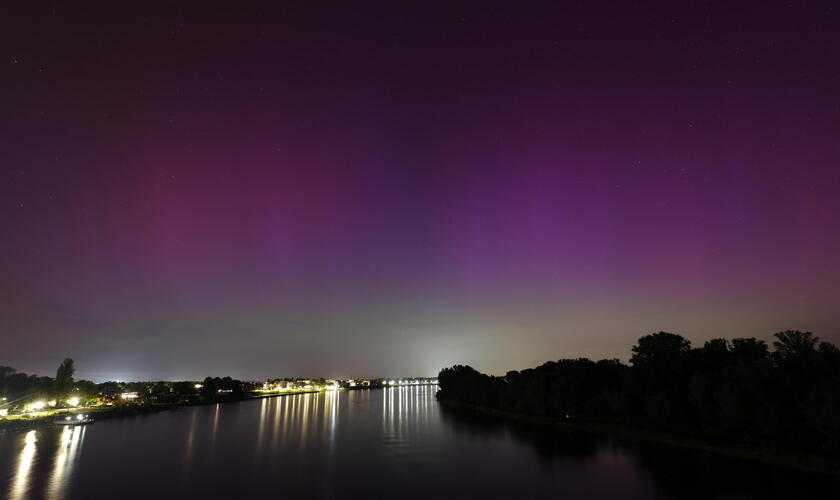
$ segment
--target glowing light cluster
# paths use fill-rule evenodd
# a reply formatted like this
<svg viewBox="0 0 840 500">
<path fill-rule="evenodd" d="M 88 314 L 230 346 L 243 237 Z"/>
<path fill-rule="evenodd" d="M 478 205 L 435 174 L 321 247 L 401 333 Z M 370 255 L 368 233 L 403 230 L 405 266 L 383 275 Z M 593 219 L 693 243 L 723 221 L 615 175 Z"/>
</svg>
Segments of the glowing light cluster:
<svg viewBox="0 0 840 500">
<path fill-rule="evenodd" d="M 46 407 L 46 402 L 42 401 L 36 401 L 28 406 L 27 409 L 29 411 L 37 411 L 42 409 Z"/>
</svg>

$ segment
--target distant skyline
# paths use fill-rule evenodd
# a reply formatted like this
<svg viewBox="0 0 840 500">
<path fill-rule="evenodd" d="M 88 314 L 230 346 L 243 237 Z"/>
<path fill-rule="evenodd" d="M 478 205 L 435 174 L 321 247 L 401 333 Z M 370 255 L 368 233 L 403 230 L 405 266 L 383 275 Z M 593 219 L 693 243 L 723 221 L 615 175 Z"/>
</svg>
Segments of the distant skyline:
<svg viewBox="0 0 840 500">
<path fill-rule="evenodd" d="M 0 20 L 0 94 L 5 98 L 0 128 L 0 365 L 51 376 L 63 357 L 74 357 L 79 379 L 190 379 L 218 374 L 247 379 L 290 376 L 427 376 L 458 362 L 497 374 L 565 357 L 628 358 L 636 338 L 659 329 L 680 333 L 697 345 L 712 337 L 755 336 L 768 341 L 777 330 L 800 329 L 840 344 L 840 222 L 840 26 L 833 2 L 606 5 L 484 3 L 472 5 L 360 2 L 329 7 L 287 3 L 252 5 L 205 2 L 146 5 L 60 6 L 13 5 Z"/>
</svg>

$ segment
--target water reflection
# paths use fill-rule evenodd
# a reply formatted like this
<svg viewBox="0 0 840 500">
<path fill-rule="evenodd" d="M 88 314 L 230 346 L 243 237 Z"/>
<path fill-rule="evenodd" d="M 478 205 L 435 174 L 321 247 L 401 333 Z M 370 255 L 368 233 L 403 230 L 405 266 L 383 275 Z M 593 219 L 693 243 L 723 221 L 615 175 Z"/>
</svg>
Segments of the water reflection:
<svg viewBox="0 0 840 500">
<path fill-rule="evenodd" d="M 312 453 L 333 454 L 336 449 L 339 432 L 339 422 L 342 418 L 340 401 L 345 395 L 336 391 L 325 391 L 320 393 L 308 393 L 266 398 L 253 402 L 257 407 L 256 418 L 248 422 L 234 422 L 233 427 L 237 428 L 240 436 L 248 436 L 254 442 L 252 458 L 257 467 L 267 459 L 271 464 L 291 446 L 301 458 Z M 222 412 L 231 411 L 236 406 L 230 405 L 215 409 L 209 424 L 213 429 L 209 432 L 212 437 L 208 440 L 212 445 L 216 440 L 216 434 L 223 432 L 216 429 Z M 230 432 L 230 428 L 225 426 L 225 432 Z M 220 443 L 224 435 L 219 436 Z"/>
<path fill-rule="evenodd" d="M 600 452 L 611 447 L 612 443 L 609 438 L 599 435 L 591 435 L 580 432 L 573 432 L 563 428 L 524 422 L 516 422 L 458 408 L 442 407 L 442 414 L 445 422 L 454 428 L 457 432 L 489 440 L 508 438 L 531 448 L 543 464 L 549 464 L 558 459 L 568 459 L 581 460 L 595 457 Z"/>
<path fill-rule="evenodd" d="M 432 411 L 437 409 L 434 395 L 438 386 L 404 386 L 386 388 L 381 390 L 381 404 L 382 408 L 381 427 L 383 443 L 389 453 L 393 453 L 393 458 L 397 460 L 409 458 L 417 459 L 417 448 L 414 443 L 423 433 L 431 432 L 439 425 L 438 413 Z M 412 457 L 407 456 L 409 452 L 414 453 Z"/>
<path fill-rule="evenodd" d="M 19 500 L 25 498 L 30 485 L 30 473 L 36 452 L 37 435 L 35 429 L 25 434 L 23 438 L 25 444 L 22 449 L 18 458 L 17 469 L 13 482 L 10 488 L 9 495 L 9 500 Z"/>
<path fill-rule="evenodd" d="M 37 497 L 58 500 L 65 497 L 77 458 L 80 454 L 86 430 L 84 426 L 63 427 L 60 431 L 52 429 L 38 431 L 32 430 L 20 436 L 21 446 L 16 458 L 16 468 L 8 492 L 8 500 L 20 500 Z M 42 479 L 46 470 L 41 469 L 41 475 L 35 475 L 39 465 L 38 456 L 48 456 L 52 443 L 56 444 L 53 460 L 45 464 L 50 464 L 46 481 Z"/>
<path fill-rule="evenodd" d="M 214 409 L 212 426 L 211 443 L 211 449 L 215 449 L 215 447 L 218 431 L 220 411 L 221 404 L 217 403 Z"/>
<path fill-rule="evenodd" d="M 332 453 L 335 449 L 336 437 L 337 421 L 339 405 L 339 397 L 337 391 L 327 391 L 326 396 L 326 401 L 324 413 L 328 418 L 328 424 L 330 440 L 330 449 Z"/>
<path fill-rule="evenodd" d="M 259 419 L 257 425 L 256 441 L 255 446 L 255 456 L 257 461 L 259 461 L 264 447 L 266 427 L 269 407 L 269 399 L 265 398 L 260 401 Z"/>
<path fill-rule="evenodd" d="M 815 498 L 817 492 L 839 487 L 835 479 L 692 450 L 661 446 L 599 433 L 571 430 L 555 426 L 504 419 L 457 408 L 441 407 L 443 420 L 460 434 L 465 434 L 492 442 L 507 438 L 532 449 L 546 473 L 550 474 L 569 464 L 586 464 L 617 477 L 633 477 L 651 486 L 654 498 L 684 498 L 688 499 Z"/>
<path fill-rule="evenodd" d="M 67 487 L 76 458 L 80 451 L 86 429 L 85 426 L 64 427 L 60 439 L 60 444 L 54 460 L 54 467 L 48 485 L 47 498 L 53 500 L 57 500 L 63 497 L 66 492 Z"/>
<path fill-rule="evenodd" d="M 44 427 L 27 433 L 0 434 L 0 494 L 13 500 L 36 498 L 83 500 L 92 498 L 104 479 L 129 477 L 140 469 L 147 478 L 116 494 L 123 500 L 157 498 L 162 490 L 171 498 L 248 498 L 275 497 L 281 490 L 287 498 L 374 498 L 384 491 L 404 499 L 445 497 L 460 490 L 485 499 L 598 498 L 736 498 L 777 497 L 780 492 L 795 498 L 817 498 L 815 492 L 827 483 L 817 478 L 678 449 L 653 446 L 546 426 L 517 423 L 441 407 L 434 398 L 435 386 L 423 386 L 300 394 L 235 403 L 187 408 L 140 418 L 113 419 L 87 428 Z"/>
<path fill-rule="evenodd" d="M 192 462 L 195 437 L 196 433 L 197 417 L 198 413 L 196 408 L 192 408 L 190 421 L 186 439 L 183 462 L 185 472 L 188 472 Z"/>
</svg>

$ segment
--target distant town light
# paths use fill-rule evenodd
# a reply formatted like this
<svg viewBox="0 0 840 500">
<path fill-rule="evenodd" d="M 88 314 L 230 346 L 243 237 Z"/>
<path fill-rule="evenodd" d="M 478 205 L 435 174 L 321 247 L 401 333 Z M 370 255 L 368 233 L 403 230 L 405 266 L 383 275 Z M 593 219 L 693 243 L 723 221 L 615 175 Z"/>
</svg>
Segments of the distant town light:
<svg viewBox="0 0 840 500">
<path fill-rule="evenodd" d="M 136 399 L 138 396 L 136 392 L 124 392 L 126 393 L 121 393 L 120 397 L 125 400 Z"/>
<path fill-rule="evenodd" d="M 194 385 L 195 390 L 196 389 L 199 389 L 203 388 L 203 385 L 198 383 Z"/>
<path fill-rule="evenodd" d="M 57 402 L 56 400 L 52 400 L 48 402 L 49 406 L 56 406 Z"/>
<path fill-rule="evenodd" d="M 46 406 L 46 403 L 43 401 L 38 401 L 30 405 L 30 409 L 40 410 Z"/>
</svg>

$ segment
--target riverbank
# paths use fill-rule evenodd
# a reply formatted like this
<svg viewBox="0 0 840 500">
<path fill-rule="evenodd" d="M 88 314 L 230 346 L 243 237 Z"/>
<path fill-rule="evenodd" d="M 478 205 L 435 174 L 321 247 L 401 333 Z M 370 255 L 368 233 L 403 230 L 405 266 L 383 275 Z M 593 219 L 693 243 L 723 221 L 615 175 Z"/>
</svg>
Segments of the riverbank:
<svg viewBox="0 0 840 500">
<path fill-rule="evenodd" d="M 612 435 L 624 439 L 659 445 L 671 446 L 772 465 L 840 477 L 840 457 L 832 456 L 774 447 L 714 442 L 693 436 L 617 423 L 581 421 L 569 422 L 549 418 L 472 405 L 458 401 L 437 398 L 438 402 L 447 407 L 458 410 L 506 420 L 531 423 L 552 426 L 566 430 L 574 430 Z"/>
<path fill-rule="evenodd" d="M 65 412 L 58 412 L 47 415 L 30 417 L 26 416 L 0 420 L 0 431 L 15 431 L 35 429 L 40 427 L 52 425 L 56 419 L 65 415 L 71 415 L 84 414 L 92 416 L 96 420 L 101 420 L 126 416 L 134 416 L 152 413 L 189 405 L 177 404 L 179 405 L 127 405 L 81 408 Z"/>
<path fill-rule="evenodd" d="M 137 416 L 186 407 L 239 402 L 256 399 L 322 392 L 325 391 L 317 389 L 307 390 L 279 391 L 269 392 L 249 393 L 240 397 L 228 397 L 214 401 L 198 401 L 179 403 L 155 403 L 141 404 L 123 403 L 110 406 L 103 406 L 73 409 L 62 412 L 51 413 L 47 415 L 32 417 L 16 417 L 0 419 L 0 432 L 27 430 L 53 425 L 54 420 L 61 415 L 89 414 L 96 420 L 103 420 L 122 417 Z"/>
</svg>

